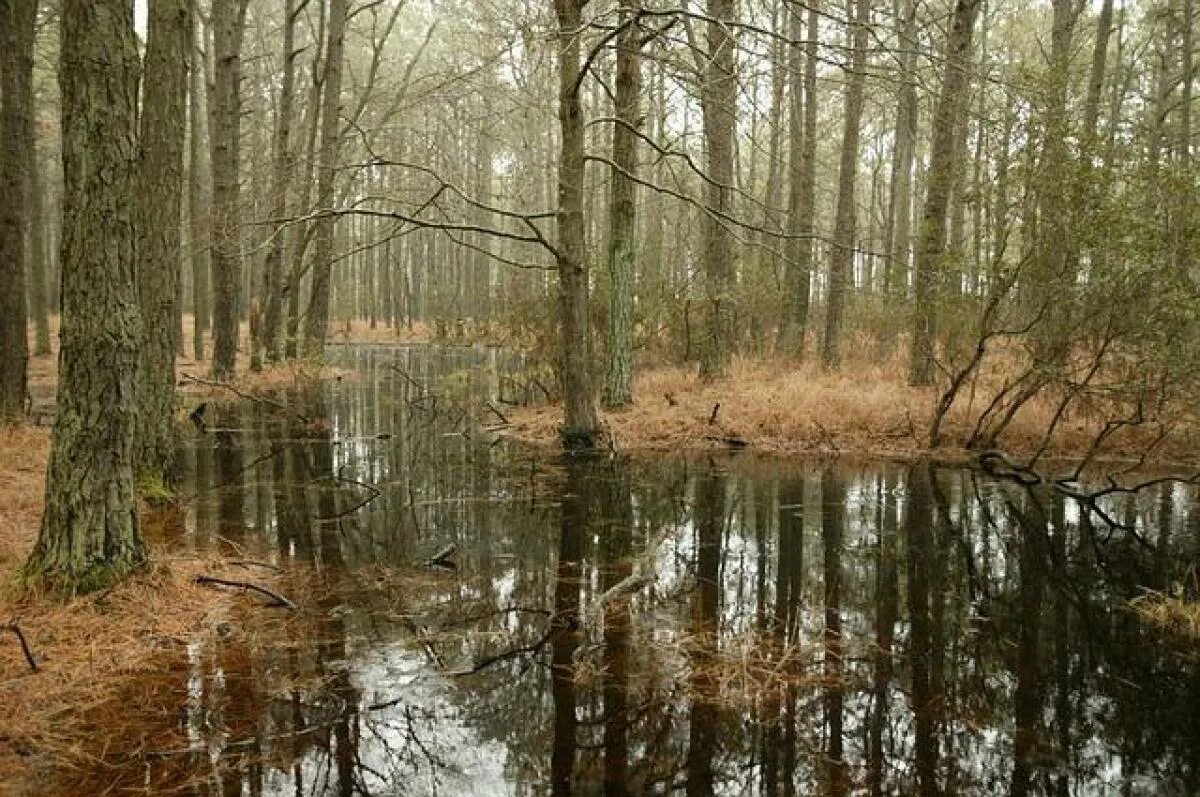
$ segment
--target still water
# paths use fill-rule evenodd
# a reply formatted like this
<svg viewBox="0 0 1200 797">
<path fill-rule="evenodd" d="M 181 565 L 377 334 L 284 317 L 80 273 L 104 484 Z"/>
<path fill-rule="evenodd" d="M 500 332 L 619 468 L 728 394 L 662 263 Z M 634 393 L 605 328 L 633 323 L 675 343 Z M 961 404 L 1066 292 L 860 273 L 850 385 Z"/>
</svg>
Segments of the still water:
<svg viewBox="0 0 1200 797">
<path fill-rule="evenodd" d="M 185 511 L 171 534 L 180 552 L 218 550 L 245 560 L 246 579 L 267 579 L 301 604 L 298 612 L 245 604 L 272 625 L 251 634 L 230 617 L 217 643 L 191 645 L 176 674 L 130 697 L 171 707 L 170 721 L 107 759 L 106 786 L 207 795 L 874 794 L 1050 795 L 1200 794 L 1200 673 L 1196 653 L 1141 624 L 1126 604 L 1143 589 L 1193 584 L 1200 551 L 1200 512 L 1190 491 L 1168 486 L 1109 503 L 1108 514 L 1137 531 L 1114 529 L 1062 498 L 992 481 L 974 471 L 865 462 L 773 460 L 730 454 L 561 459 L 507 442 L 495 434 L 509 404 L 539 393 L 516 359 L 488 349 L 348 347 L 333 353 L 347 376 L 293 401 L 292 415 L 259 403 L 209 406 L 207 433 L 195 433 L 183 448 Z"/>
</svg>

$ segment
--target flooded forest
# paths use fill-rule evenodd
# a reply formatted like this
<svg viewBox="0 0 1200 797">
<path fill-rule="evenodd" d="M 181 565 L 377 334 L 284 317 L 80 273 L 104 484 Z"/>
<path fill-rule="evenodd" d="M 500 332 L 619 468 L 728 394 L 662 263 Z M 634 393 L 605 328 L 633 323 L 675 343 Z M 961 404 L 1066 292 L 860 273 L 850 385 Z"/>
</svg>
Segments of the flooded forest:
<svg viewBox="0 0 1200 797">
<path fill-rule="evenodd" d="M 1012 795 L 1199 795 L 1200 785 L 1200 167 L 1196 159 L 1194 0 L 0 0 L 0 797 L 115 795 Z"/>
</svg>

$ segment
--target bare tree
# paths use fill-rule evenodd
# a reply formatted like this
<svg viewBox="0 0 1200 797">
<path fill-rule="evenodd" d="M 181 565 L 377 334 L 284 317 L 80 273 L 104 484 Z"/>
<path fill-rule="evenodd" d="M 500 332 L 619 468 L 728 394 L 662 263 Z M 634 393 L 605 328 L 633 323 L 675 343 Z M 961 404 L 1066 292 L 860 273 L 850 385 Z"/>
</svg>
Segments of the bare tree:
<svg viewBox="0 0 1200 797">
<path fill-rule="evenodd" d="M 779 348 L 784 356 L 802 356 L 810 302 L 815 202 L 817 111 L 816 81 L 820 7 L 819 0 L 810 0 L 807 10 L 808 29 L 802 52 L 800 43 L 803 33 L 803 7 L 797 3 L 789 3 L 790 37 L 788 68 L 790 82 L 788 182 L 789 186 L 786 295 L 779 330 Z"/>
<path fill-rule="evenodd" d="M 209 222 L 210 210 L 206 188 L 206 174 L 212 176 L 204 160 L 206 105 L 204 52 L 192 41 L 189 81 L 188 223 L 192 285 L 193 335 L 193 356 L 196 361 L 204 360 L 205 353 L 205 336 L 208 331 L 211 313 L 210 279 L 211 275 Z M 193 40 L 198 35 L 204 39 L 199 25 L 194 25 Z M 193 22 L 198 20 L 198 10 L 193 7 Z"/>
<path fill-rule="evenodd" d="M 931 385 L 934 379 L 934 333 L 936 290 L 946 244 L 946 214 L 955 171 L 956 135 L 965 135 L 965 127 L 958 124 L 959 118 L 965 113 L 967 69 L 974 23 L 981 0 L 957 0 L 946 47 L 947 58 L 933 123 L 927 194 L 916 252 L 914 322 L 909 381 L 913 385 Z"/>
<path fill-rule="evenodd" d="M 636 211 L 637 142 L 641 121 L 641 34 L 637 27 L 641 5 L 640 0 L 622 0 L 620 22 L 624 27 L 617 40 L 616 89 L 612 139 L 613 166 L 611 180 L 608 265 L 610 277 L 610 300 L 603 400 L 607 407 L 619 407 L 632 402 L 632 320 L 635 253 Z"/>
<path fill-rule="evenodd" d="M 584 121 L 580 93 L 582 78 L 579 37 L 582 29 L 582 12 L 587 0 L 555 0 L 554 5 L 558 26 L 557 38 L 559 75 L 558 112 L 561 139 L 558 175 L 557 241 L 554 248 L 559 278 L 559 309 L 561 364 L 565 416 L 561 434 L 566 449 L 592 448 L 596 445 L 599 431 L 594 401 L 591 373 L 588 313 L 589 307 L 589 282 L 586 255 L 586 230 L 583 205 L 584 161 Z"/>
<path fill-rule="evenodd" d="M 294 104 L 296 61 L 299 54 L 295 44 L 295 30 L 299 15 L 307 5 L 307 0 L 285 0 L 283 27 L 282 62 L 282 74 L 273 140 L 271 213 L 273 218 L 282 219 L 286 216 L 294 162 L 292 155 L 291 131 Z M 265 350 L 267 360 L 273 362 L 280 358 L 279 334 L 282 317 L 283 256 L 287 240 L 287 229 L 282 223 L 275 229 L 265 259 L 261 292 L 264 304 L 261 343 L 256 347 Z"/>
<path fill-rule="evenodd" d="M 326 51 L 321 116 L 320 157 L 317 172 L 317 210 L 333 209 L 335 194 L 334 180 L 337 172 L 340 147 L 340 112 L 345 31 L 347 12 L 347 0 L 331 0 L 329 8 L 328 40 Z M 333 260 L 333 240 L 335 216 L 322 214 L 315 222 L 313 275 L 310 299 L 305 320 L 305 350 L 308 355 L 322 355 L 328 329 L 330 298 L 330 283 Z"/>
<path fill-rule="evenodd" d="M 702 255 L 705 289 L 706 323 L 705 342 L 700 351 L 700 373 L 702 378 L 713 379 L 724 375 L 731 353 L 733 301 L 734 259 L 732 236 L 723 218 L 733 214 L 734 158 L 734 138 L 737 103 L 737 79 L 734 71 L 736 42 L 732 32 L 736 13 L 734 0 L 707 0 L 706 53 L 696 55 L 701 67 L 701 100 L 706 157 L 707 178 L 704 183 L 705 216 L 703 225 L 704 247 Z"/>
<path fill-rule="evenodd" d="M 846 87 L 834 237 L 830 262 L 825 331 L 822 349 L 822 363 L 830 369 L 840 366 L 843 318 L 855 247 L 856 207 L 855 192 L 860 151 L 861 123 L 864 100 L 866 69 L 866 53 L 870 21 L 870 0 L 856 0 L 854 17 L 850 33 L 852 52 Z"/>
<path fill-rule="evenodd" d="M 240 236 L 241 54 L 248 0 L 213 0 L 212 11 L 214 82 L 210 111 L 210 135 L 213 193 L 211 233 L 211 250 L 213 281 L 213 336 L 214 346 L 212 372 L 216 378 L 228 378 L 235 371 L 239 333 L 239 302 L 242 268 Z"/>
</svg>

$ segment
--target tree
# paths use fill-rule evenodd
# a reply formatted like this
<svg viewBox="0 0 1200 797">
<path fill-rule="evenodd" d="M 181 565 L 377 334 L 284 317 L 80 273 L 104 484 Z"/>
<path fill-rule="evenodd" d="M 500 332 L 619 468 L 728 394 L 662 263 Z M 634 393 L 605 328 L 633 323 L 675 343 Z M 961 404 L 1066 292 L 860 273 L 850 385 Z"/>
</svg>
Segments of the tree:
<svg viewBox="0 0 1200 797">
<path fill-rule="evenodd" d="M 32 112 L 33 51 L 37 0 L 0 0 L 0 101 L 0 268 L 0 425 L 24 417 L 27 392 L 27 371 L 28 353 L 25 279 L 27 255 L 25 237 L 29 221 L 30 171 L 34 166 L 34 146 Z"/>
<path fill-rule="evenodd" d="M 779 347 L 782 355 L 799 357 L 803 352 L 810 300 L 815 200 L 817 109 L 816 83 L 819 11 L 819 0 L 810 0 L 808 7 L 808 30 L 802 53 L 800 44 L 803 22 L 803 8 L 798 4 L 790 4 L 789 14 L 791 42 L 788 66 L 791 89 L 789 108 L 789 153 L 788 172 L 789 194 L 786 294 L 779 331 Z"/>
<path fill-rule="evenodd" d="M 559 278 L 559 312 L 561 364 L 565 416 L 561 436 L 565 449 L 588 449 L 596 445 L 599 432 L 591 376 L 588 314 L 589 306 L 589 283 L 586 256 L 586 230 L 583 205 L 584 162 L 584 122 L 580 94 L 582 80 L 579 37 L 585 0 L 555 0 L 559 68 L 558 113 L 560 129 L 560 151 L 558 175 L 557 242 L 554 248 Z"/>
<path fill-rule="evenodd" d="M 331 211 L 334 205 L 334 179 L 337 173 L 340 144 L 340 112 L 347 0 L 331 0 L 329 10 L 328 40 L 322 89 L 320 151 L 320 160 L 317 171 L 317 207 L 319 211 Z M 322 354 L 328 329 L 335 216 L 328 214 L 320 217 L 315 221 L 313 278 L 305 328 L 305 349 L 307 354 L 317 356 Z"/>
<path fill-rule="evenodd" d="M 735 21 L 734 0 L 707 0 L 707 53 L 696 52 L 701 74 L 701 99 L 707 178 L 704 182 L 703 263 L 705 291 L 706 321 L 705 343 L 700 351 L 700 376 L 706 380 L 724 376 L 731 353 L 734 264 L 732 237 L 726 221 L 733 213 L 733 159 L 737 101 L 737 82 L 735 74 L 735 41 L 730 31 Z"/>
<path fill-rule="evenodd" d="M 105 586 L 145 562 L 146 549 L 139 530 L 133 480 L 138 352 L 141 334 L 135 283 L 133 181 L 137 155 L 136 132 L 140 65 L 131 4 L 122 0 L 66 0 L 62 3 L 60 72 L 64 182 L 62 248 L 62 322 L 57 421 L 54 428 L 46 485 L 46 505 L 39 536 L 23 573 L 28 583 L 70 593 L 84 592 Z"/>
<path fill-rule="evenodd" d="M 916 35 L 917 0 L 907 0 L 906 10 L 899 21 L 900 71 L 901 84 L 895 126 L 884 251 L 887 261 L 884 283 L 885 294 L 896 296 L 907 283 L 910 246 L 910 231 L 912 216 L 912 176 L 918 121 L 918 100 L 915 70 L 917 46 Z"/>
<path fill-rule="evenodd" d="M 213 195 L 210 233 L 213 282 L 213 376 L 226 379 L 235 371 L 239 332 L 239 299 L 242 276 L 240 209 L 240 177 L 241 53 L 248 0 L 213 0 L 211 19 L 213 33 L 214 79 L 210 111 L 210 137 Z"/>
<path fill-rule="evenodd" d="M 610 299 L 603 401 L 611 408 L 627 405 L 632 402 L 632 328 L 633 282 L 635 258 L 637 143 L 640 130 L 641 58 L 641 36 L 637 23 L 640 16 L 641 0 L 622 0 L 620 23 L 623 27 L 617 39 L 616 89 L 612 139 L 612 172 L 610 194 L 610 224 L 608 262 L 610 281 Z"/>
<path fill-rule="evenodd" d="M 913 385 L 931 385 L 934 378 L 934 306 L 938 277 L 946 247 L 946 215 L 956 167 L 955 156 L 959 148 L 954 138 L 965 134 L 965 126 L 958 123 L 965 110 L 968 61 L 975 18 L 981 0 L 956 0 L 946 48 L 947 58 L 933 123 L 927 194 L 917 245 L 915 275 L 915 301 L 909 381 Z"/>
<path fill-rule="evenodd" d="M 143 91 L 139 137 L 141 150 L 136 174 L 137 287 L 144 334 L 140 350 L 138 431 L 136 449 L 137 467 L 143 475 L 160 476 L 169 472 L 174 458 L 175 356 L 179 346 L 179 300 L 182 264 L 182 197 L 189 54 L 192 48 L 192 13 L 189 0 L 149 0 Z"/>
<path fill-rule="evenodd" d="M 282 62 L 283 68 L 273 142 L 272 165 L 272 191 L 271 206 L 273 219 L 283 219 L 287 212 L 287 200 L 293 167 L 291 144 L 297 51 L 295 45 L 295 29 L 298 16 L 307 5 L 307 0 L 285 0 L 283 27 Z M 262 293 L 264 305 L 261 345 L 268 361 L 274 362 L 280 358 L 279 335 L 282 317 L 283 256 L 287 238 L 287 228 L 281 225 L 275 229 L 264 263 Z"/>
<path fill-rule="evenodd" d="M 211 266 L 210 261 L 209 205 L 205 182 L 206 171 L 211 175 L 211 167 L 206 170 L 204 160 L 204 139 L 206 112 L 204 53 L 192 42 L 189 88 L 188 217 L 190 260 L 192 274 L 193 356 L 196 361 L 204 360 L 205 353 L 205 336 L 208 330 L 211 312 L 210 287 Z M 198 16 L 193 6 L 194 19 Z M 197 29 L 192 36 L 202 32 Z"/>
<path fill-rule="evenodd" d="M 833 246 L 830 259 L 826 322 L 821 361 L 828 368 L 839 367 L 841 359 L 841 341 L 846 294 L 853 262 L 856 220 L 855 190 L 857 179 L 866 72 L 866 52 L 870 20 L 870 0 L 856 0 L 854 20 L 851 25 L 852 54 L 846 88 Z"/>
</svg>

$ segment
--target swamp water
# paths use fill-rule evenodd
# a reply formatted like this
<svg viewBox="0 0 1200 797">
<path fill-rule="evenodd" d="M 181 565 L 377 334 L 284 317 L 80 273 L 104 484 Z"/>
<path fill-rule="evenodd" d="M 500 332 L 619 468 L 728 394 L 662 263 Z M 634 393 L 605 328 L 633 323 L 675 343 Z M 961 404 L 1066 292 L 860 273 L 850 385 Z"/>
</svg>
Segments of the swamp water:
<svg viewBox="0 0 1200 797">
<path fill-rule="evenodd" d="M 131 694 L 171 719 L 72 787 L 210 795 L 793 794 L 1200 794 L 1200 672 L 1196 652 L 1141 623 L 1127 605 L 1145 586 L 1164 590 L 1192 578 L 1200 549 L 1200 512 L 1190 491 L 1168 486 L 1105 505 L 1138 533 L 1109 528 L 1075 504 L 964 470 L 838 461 L 767 460 L 731 454 L 561 459 L 498 439 L 487 427 L 528 390 L 518 362 L 488 349 L 345 347 L 330 355 L 348 374 L 293 404 L 303 422 L 264 404 L 209 405 L 207 434 L 194 434 L 182 451 L 186 513 L 172 534 L 181 553 L 217 550 L 247 560 L 246 574 L 297 600 L 301 609 L 248 608 L 271 617 L 267 629 L 248 636 L 231 617 L 218 642 L 191 645 L 176 677 Z"/>
</svg>

